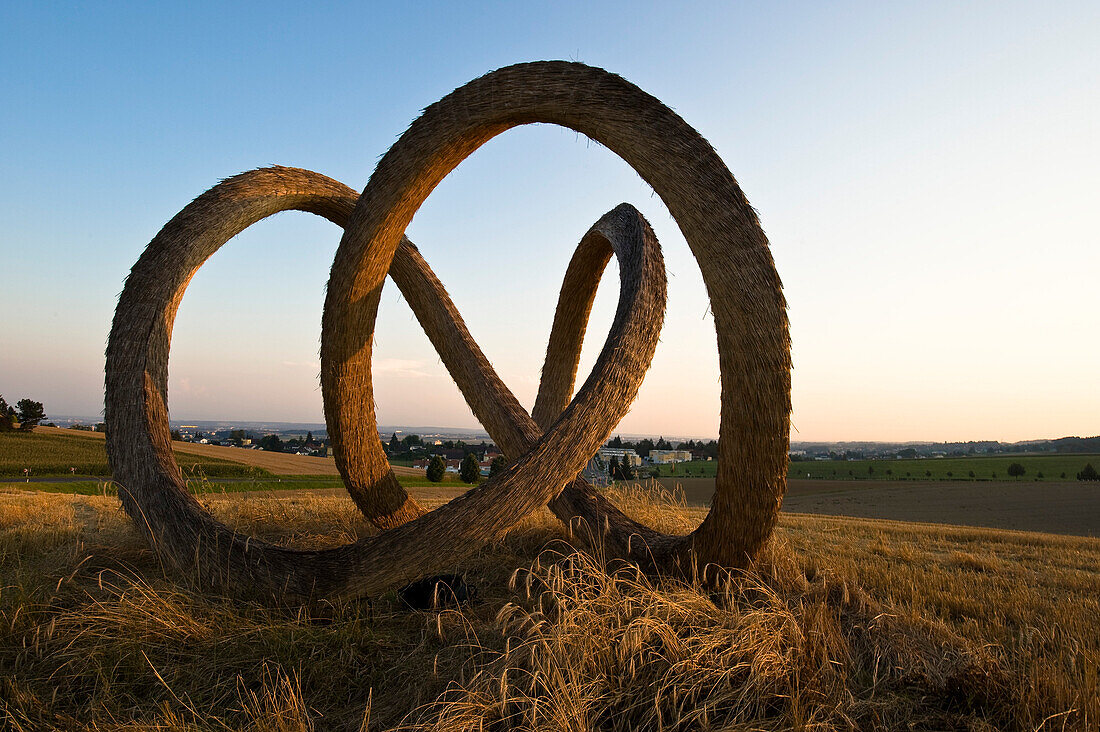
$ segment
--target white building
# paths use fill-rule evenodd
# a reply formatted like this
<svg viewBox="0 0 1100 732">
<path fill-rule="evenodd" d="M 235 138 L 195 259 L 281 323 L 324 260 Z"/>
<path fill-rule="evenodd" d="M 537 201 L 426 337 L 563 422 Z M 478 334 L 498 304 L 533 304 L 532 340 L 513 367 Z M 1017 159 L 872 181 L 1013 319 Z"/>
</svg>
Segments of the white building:
<svg viewBox="0 0 1100 732">
<path fill-rule="evenodd" d="M 610 448 L 600 448 L 596 455 L 605 463 L 609 462 L 612 457 L 616 457 L 620 464 L 625 461 L 633 467 L 639 466 L 643 463 L 641 457 L 632 449 Z"/>
</svg>

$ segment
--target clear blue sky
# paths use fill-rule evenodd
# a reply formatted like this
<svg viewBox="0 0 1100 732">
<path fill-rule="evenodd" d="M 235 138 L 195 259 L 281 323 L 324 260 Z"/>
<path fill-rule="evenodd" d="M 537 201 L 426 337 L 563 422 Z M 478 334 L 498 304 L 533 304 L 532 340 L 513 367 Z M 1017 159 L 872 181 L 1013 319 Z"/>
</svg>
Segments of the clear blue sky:
<svg viewBox="0 0 1100 732">
<path fill-rule="evenodd" d="M 11 402 L 26 395 L 45 402 L 48 414 L 98 414 L 102 408 L 103 351 L 117 294 L 129 268 L 158 229 L 192 198 L 225 176 L 270 163 L 310 168 L 362 189 L 378 159 L 423 107 L 477 75 L 520 60 L 573 59 L 617 72 L 669 104 L 714 144 L 761 215 L 790 304 L 794 350 L 794 439 L 1020 439 L 1100 432 L 1100 205 L 1100 43 L 1100 7 L 1095 3 L 565 3 L 292 4 L 219 2 L 178 5 L 7 3 L 0 10 L 0 258 L 4 305 L 0 328 L 0 392 Z M 661 202 L 620 159 L 570 131 L 535 125 L 510 132 L 483 147 L 436 190 L 407 231 L 451 291 L 469 326 L 506 382 L 531 406 L 561 275 L 579 237 L 603 212 L 626 200 L 647 214 L 663 244 L 671 277 L 669 313 L 654 366 L 622 431 L 703 436 L 718 431 L 718 377 L 714 333 L 696 264 Z M 179 418 L 322 421 L 317 355 L 323 291 L 340 231 L 306 214 L 284 214 L 262 222 L 224 247 L 195 277 L 179 311 L 171 359 L 170 409 Z M 472 426 L 475 421 L 393 286 L 383 298 L 375 362 L 378 417 L 384 423 Z M 609 325 L 617 287 L 613 267 L 600 294 L 582 368 L 587 371 Z"/>
</svg>

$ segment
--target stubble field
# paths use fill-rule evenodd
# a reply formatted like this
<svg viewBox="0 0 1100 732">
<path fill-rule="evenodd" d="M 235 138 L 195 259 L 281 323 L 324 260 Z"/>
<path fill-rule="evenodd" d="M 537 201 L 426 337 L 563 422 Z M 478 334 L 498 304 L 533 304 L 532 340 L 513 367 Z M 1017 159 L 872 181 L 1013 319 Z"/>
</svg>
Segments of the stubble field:
<svg viewBox="0 0 1100 732">
<path fill-rule="evenodd" d="M 114 498 L 18 492 L 0 494 L 0 718 L 9 729 L 347 730 L 572 729 L 1095 729 L 1100 719 L 1100 540 L 868 520 L 786 515 L 767 551 L 753 568 L 710 587 L 639 575 L 574 548 L 556 520 L 543 511 L 454 568 L 479 590 L 475 604 L 412 612 L 392 594 L 371 600 L 333 599 L 302 606 L 262 603 L 197 591 L 186 574 L 157 563 Z M 233 494 L 202 499 L 215 514 L 237 529 L 282 544 L 319 549 L 372 533 L 346 496 Z M 665 530 L 685 531 L 704 513 L 665 493 L 619 487 L 613 497 L 630 513 Z"/>
</svg>

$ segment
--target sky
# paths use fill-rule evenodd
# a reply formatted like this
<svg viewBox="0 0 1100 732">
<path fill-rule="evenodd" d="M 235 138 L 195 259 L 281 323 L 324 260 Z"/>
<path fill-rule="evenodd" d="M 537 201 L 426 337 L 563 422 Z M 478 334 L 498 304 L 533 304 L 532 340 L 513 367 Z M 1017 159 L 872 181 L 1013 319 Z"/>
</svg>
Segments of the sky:
<svg viewBox="0 0 1100 732">
<path fill-rule="evenodd" d="M 4 3 L 0 21 L 0 395 L 43 401 L 48 415 L 102 414 L 104 347 L 123 278 L 158 229 L 196 196 L 230 174 L 272 164 L 309 168 L 362 190 L 378 160 L 424 107 L 478 75 L 515 62 L 560 58 L 607 68 L 666 102 L 714 145 L 759 213 L 789 302 L 794 362 L 792 440 L 1016 440 L 1100 433 L 1100 82 L 1100 6 L 1093 2 L 885 3 L 213 3 L 193 2 L 166 9 L 157 3 Z M 624 201 L 644 212 L 662 243 L 669 275 L 669 303 L 660 346 L 640 393 L 618 432 L 716 437 L 719 387 L 715 333 L 698 266 L 663 204 L 622 159 L 573 131 L 531 124 L 497 136 L 457 168 L 432 194 L 406 230 L 449 290 L 473 335 L 522 404 L 532 406 L 561 279 L 578 240 L 602 214 Z M 318 353 L 324 289 L 341 231 L 308 213 L 283 213 L 251 227 L 216 253 L 192 280 L 176 320 L 170 363 L 169 405 L 173 419 L 323 422 Z M 473 427 L 477 423 L 392 282 L 383 291 L 373 366 L 379 423 Z M 619 288 L 613 263 L 601 286 L 580 365 L 582 382 L 609 328 Z"/>
</svg>

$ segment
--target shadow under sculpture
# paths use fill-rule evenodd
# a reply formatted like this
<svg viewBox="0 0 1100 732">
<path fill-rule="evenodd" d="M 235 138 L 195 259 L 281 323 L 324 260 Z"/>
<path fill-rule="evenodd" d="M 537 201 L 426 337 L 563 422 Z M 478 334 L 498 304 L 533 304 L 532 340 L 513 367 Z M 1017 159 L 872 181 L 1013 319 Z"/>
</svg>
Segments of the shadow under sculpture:
<svg viewBox="0 0 1100 732">
<path fill-rule="evenodd" d="M 106 356 L 108 451 L 124 506 L 161 554 L 213 584 L 287 597 L 377 593 L 450 566 L 546 503 L 562 521 L 584 524 L 608 554 L 664 569 L 695 572 L 701 565 L 745 566 L 773 530 L 785 486 L 790 400 L 789 336 L 780 283 L 758 220 L 723 163 L 707 142 L 670 109 L 619 77 L 578 63 L 542 62 L 507 67 L 470 82 L 427 109 L 382 159 L 362 195 L 322 175 L 289 168 L 262 169 L 230 178 L 196 199 L 164 227 L 135 265 L 119 300 Z M 606 145 L 630 163 L 664 200 L 702 266 L 716 324 L 723 389 L 719 468 L 712 510 L 701 526 L 688 536 L 667 536 L 630 520 L 577 475 L 625 414 L 653 357 L 665 309 L 665 274 L 658 243 L 640 213 L 624 203 L 599 220 L 577 247 L 563 284 L 533 415 L 527 413 L 493 371 L 439 281 L 403 233 L 417 208 L 447 173 L 485 141 L 514 125 L 548 121 L 575 129 Z M 167 362 L 173 318 L 191 275 L 228 239 L 267 215 L 293 209 L 316 213 L 345 228 L 329 282 L 322 327 L 322 393 L 337 466 L 354 501 L 382 533 L 342 547 L 315 552 L 282 548 L 235 533 L 215 520 L 189 495 L 172 456 L 167 417 Z M 387 274 L 397 283 L 475 414 L 513 463 L 510 468 L 439 509 L 427 512 L 402 490 L 390 468 L 377 434 L 370 374 L 372 336 L 381 289 Z M 610 333 L 591 374 L 571 401 L 580 350 L 597 284 L 612 253 L 619 259 L 620 297 Z"/>
</svg>

